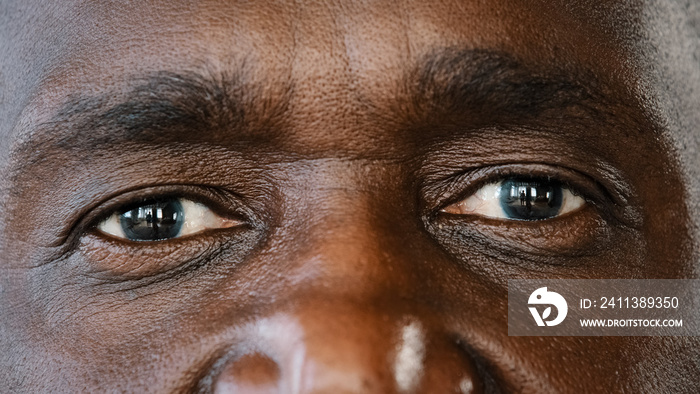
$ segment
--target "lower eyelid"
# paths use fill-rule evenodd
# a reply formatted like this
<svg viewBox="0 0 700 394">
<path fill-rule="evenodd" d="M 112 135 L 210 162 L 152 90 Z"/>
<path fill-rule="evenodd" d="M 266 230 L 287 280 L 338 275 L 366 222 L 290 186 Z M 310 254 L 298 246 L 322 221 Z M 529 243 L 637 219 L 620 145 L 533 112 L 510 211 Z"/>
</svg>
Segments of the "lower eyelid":
<svg viewBox="0 0 700 394">
<path fill-rule="evenodd" d="M 611 229 L 592 206 L 585 204 L 570 217 L 560 216 L 547 220 L 529 221 L 505 220 L 477 215 L 450 215 L 438 216 L 436 224 L 433 230 L 440 238 L 449 239 L 450 244 L 459 244 L 460 239 L 470 239 L 469 248 L 474 246 L 470 243 L 477 239 L 481 239 L 487 249 L 497 249 L 514 256 L 534 256 L 559 258 L 565 256 L 573 257 L 593 254 L 608 245 L 611 235 Z M 460 234 L 457 238 L 454 234 Z"/>
<path fill-rule="evenodd" d="M 220 244 L 228 240 L 224 237 L 216 237 L 211 240 L 201 240 L 195 237 L 185 245 L 174 240 L 166 240 L 158 243 L 148 242 L 138 247 L 126 247 L 122 241 L 113 237 L 105 237 L 95 233 L 85 235 L 81 240 L 80 253 L 86 256 L 92 267 L 91 276 L 99 279 L 112 280 L 120 280 L 139 279 L 161 274 L 201 259 L 220 247 Z"/>
</svg>

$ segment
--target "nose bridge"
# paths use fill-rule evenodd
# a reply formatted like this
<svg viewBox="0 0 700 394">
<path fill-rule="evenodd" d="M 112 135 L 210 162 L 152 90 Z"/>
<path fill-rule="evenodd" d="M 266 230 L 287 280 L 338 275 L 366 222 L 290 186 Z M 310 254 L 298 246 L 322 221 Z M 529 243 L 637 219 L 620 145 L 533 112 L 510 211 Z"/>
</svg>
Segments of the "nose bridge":
<svg viewBox="0 0 700 394">
<path fill-rule="evenodd" d="M 349 291 L 372 298 L 382 291 L 402 292 L 400 288 L 415 285 L 417 256 L 407 252 L 422 242 L 411 202 L 395 186 L 400 176 L 387 165 L 371 165 L 364 163 L 350 163 L 334 162 L 305 175 L 295 191 L 305 201 L 288 214 L 288 225 L 289 237 L 294 238 L 294 242 L 289 244 L 290 250 L 288 254 L 297 270 L 314 273 L 315 282 L 308 285 L 322 284 L 326 293 L 331 288 L 338 292 Z"/>
</svg>

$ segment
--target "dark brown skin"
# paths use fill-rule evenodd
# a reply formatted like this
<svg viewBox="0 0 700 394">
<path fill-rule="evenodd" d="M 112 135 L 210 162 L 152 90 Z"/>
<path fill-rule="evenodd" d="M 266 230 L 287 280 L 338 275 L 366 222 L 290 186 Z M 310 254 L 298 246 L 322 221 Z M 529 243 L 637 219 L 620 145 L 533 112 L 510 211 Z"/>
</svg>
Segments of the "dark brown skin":
<svg viewBox="0 0 700 394">
<path fill-rule="evenodd" d="M 677 337 L 511 337 L 507 335 L 507 280 L 515 278 L 698 278 L 698 270 L 700 79 L 697 6 L 613 2 L 472 0 L 416 2 L 168 2 L 32 5 L 30 1 L 0 5 L 0 373 L 0 392 L 346 392 L 379 393 L 404 392 L 699 392 L 700 339 Z M 584 208 L 543 221 L 517 221 L 441 211 L 504 174 L 533 174 L 561 179 L 587 199 Z M 100 221 L 127 204 L 160 195 L 187 197 L 243 224 L 161 241 L 130 243 L 99 231 Z"/>
</svg>

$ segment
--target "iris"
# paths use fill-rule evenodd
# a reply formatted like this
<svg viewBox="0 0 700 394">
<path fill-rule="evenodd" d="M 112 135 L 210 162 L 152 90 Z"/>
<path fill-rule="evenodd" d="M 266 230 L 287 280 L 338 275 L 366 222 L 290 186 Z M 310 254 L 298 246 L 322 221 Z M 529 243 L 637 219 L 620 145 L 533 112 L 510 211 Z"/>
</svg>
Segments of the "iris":
<svg viewBox="0 0 700 394">
<path fill-rule="evenodd" d="M 119 223 L 127 239 L 134 241 L 152 241 L 173 238 L 179 234 L 183 226 L 184 220 L 184 209 L 179 199 L 173 198 L 172 199 L 156 200 L 148 201 L 124 212 L 119 217 Z"/>
<path fill-rule="evenodd" d="M 563 189 L 561 183 L 553 180 L 539 179 L 512 178 L 507 180 L 502 183 L 500 191 L 500 204 L 505 214 L 509 219 L 520 220 L 538 220 L 550 218 L 557 216 L 561 209 L 563 201 Z"/>
</svg>

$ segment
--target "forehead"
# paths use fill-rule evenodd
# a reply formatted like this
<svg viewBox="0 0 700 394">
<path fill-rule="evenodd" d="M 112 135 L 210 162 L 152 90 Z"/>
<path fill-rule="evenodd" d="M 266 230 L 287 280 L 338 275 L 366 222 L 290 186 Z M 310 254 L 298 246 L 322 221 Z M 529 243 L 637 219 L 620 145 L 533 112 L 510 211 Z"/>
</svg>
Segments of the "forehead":
<svg viewBox="0 0 700 394">
<path fill-rule="evenodd" d="M 332 101 L 349 94 L 381 100 L 383 95 L 391 95 L 397 79 L 406 67 L 434 49 L 447 47 L 480 48 L 502 51 L 531 62 L 564 66 L 576 63 L 601 75 L 624 76 L 619 66 L 627 56 L 621 49 L 623 38 L 636 28 L 632 23 L 619 23 L 615 15 L 637 12 L 620 4 L 600 5 L 588 8 L 560 2 L 518 2 L 499 0 L 484 2 L 471 1 L 411 2 L 377 1 L 327 4 L 323 2 L 222 2 L 210 1 L 188 2 L 146 2 L 124 5 L 105 2 L 63 2 L 59 5 L 41 5 L 21 14 L 16 23 L 24 33 L 11 36 L 25 38 L 26 42 L 5 43 L 14 55 L 7 58 L 26 78 L 17 88 L 39 109 L 31 115 L 36 118 L 53 112 L 63 98 L 77 92 L 91 93 L 122 88 L 129 77 L 156 70 L 187 70 L 237 74 L 244 66 L 249 82 L 294 80 L 296 91 L 320 95 Z M 299 114 L 311 106 L 302 105 L 293 109 Z M 601 57 L 609 59 L 604 65 L 598 61 Z"/>
</svg>

